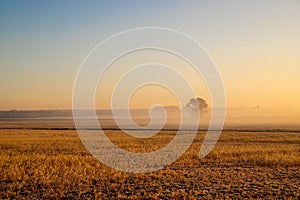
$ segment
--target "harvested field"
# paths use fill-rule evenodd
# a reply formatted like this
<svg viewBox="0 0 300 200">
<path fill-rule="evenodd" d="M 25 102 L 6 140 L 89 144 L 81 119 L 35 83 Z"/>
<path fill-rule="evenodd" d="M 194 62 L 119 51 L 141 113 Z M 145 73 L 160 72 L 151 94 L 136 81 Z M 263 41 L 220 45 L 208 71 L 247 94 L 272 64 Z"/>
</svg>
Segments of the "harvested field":
<svg viewBox="0 0 300 200">
<path fill-rule="evenodd" d="M 83 146 L 75 130 L 37 130 L 1 129 L 0 134 L 0 199 L 18 198 L 35 199 L 48 198 L 115 199 L 165 199 L 169 198 L 176 199 L 188 199 L 242 198 L 252 198 L 281 199 L 286 198 L 295 199 L 300 198 L 300 132 L 250 132 L 224 131 L 213 151 L 205 159 L 199 159 L 198 154 L 205 132 L 198 132 L 193 144 L 183 156 L 163 170 L 144 174 L 125 173 L 107 167 L 91 156 Z M 107 130 L 106 133 L 113 142 L 126 150 L 135 152 L 155 150 L 167 144 L 173 137 L 176 132 L 172 131 L 163 131 L 152 139 L 133 139 L 117 130 Z"/>
</svg>

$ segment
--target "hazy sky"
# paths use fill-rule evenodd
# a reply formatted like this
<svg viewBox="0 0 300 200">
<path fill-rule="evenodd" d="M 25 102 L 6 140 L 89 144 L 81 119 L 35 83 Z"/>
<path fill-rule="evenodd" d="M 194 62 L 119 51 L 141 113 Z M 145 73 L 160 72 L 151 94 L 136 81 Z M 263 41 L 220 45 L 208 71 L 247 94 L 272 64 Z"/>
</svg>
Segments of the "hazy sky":
<svg viewBox="0 0 300 200">
<path fill-rule="evenodd" d="M 165 27 L 178 30 L 191 36 L 204 46 L 218 67 L 223 78 L 226 90 L 228 107 L 250 107 L 256 105 L 264 107 L 285 107 L 300 108 L 300 1 L 279 0 L 251 1 L 162 1 L 39 1 L 7 1 L 0 1 L 0 110 L 13 109 L 48 109 L 71 108 L 73 83 L 78 69 L 83 59 L 94 46 L 111 35 L 127 29 L 146 26 L 154 26 Z M 141 97 L 137 101 L 138 106 L 142 106 Z"/>
</svg>

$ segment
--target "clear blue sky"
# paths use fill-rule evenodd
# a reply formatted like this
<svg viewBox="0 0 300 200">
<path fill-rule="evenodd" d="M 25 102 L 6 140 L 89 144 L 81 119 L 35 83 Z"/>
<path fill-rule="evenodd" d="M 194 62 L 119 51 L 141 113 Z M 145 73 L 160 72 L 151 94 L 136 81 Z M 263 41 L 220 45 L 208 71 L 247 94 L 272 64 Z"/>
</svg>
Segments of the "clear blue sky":
<svg viewBox="0 0 300 200">
<path fill-rule="evenodd" d="M 236 1 L 143 1 L 11 1 L 0 1 L 0 109 L 38 109 L 71 108 L 72 89 L 76 72 L 87 53 L 98 43 L 113 34 L 131 28 L 147 26 L 158 26 L 176 29 L 193 37 L 205 47 L 218 66 L 222 74 L 227 92 L 228 106 L 250 106 L 254 105 L 273 106 L 283 106 L 287 105 L 300 107 L 300 86 L 298 77 L 300 73 L 300 2 L 296 0 Z"/>
</svg>

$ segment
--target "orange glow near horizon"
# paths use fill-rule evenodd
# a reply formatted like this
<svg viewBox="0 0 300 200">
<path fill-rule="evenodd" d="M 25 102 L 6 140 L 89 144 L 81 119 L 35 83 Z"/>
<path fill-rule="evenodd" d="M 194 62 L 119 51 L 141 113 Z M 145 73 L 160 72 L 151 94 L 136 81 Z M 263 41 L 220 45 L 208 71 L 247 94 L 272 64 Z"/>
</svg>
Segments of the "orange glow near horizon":
<svg viewBox="0 0 300 200">
<path fill-rule="evenodd" d="M 129 108 L 132 109 L 146 108 L 150 109 L 153 105 L 157 104 L 165 106 L 175 106 L 180 107 L 180 103 L 178 102 L 176 97 L 172 92 L 161 86 L 155 85 L 148 85 L 139 89 L 131 96 L 129 104 Z"/>
<path fill-rule="evenodd" d="M 148 7 L 142 3 L 137 5 L 146 15 L 141 14 L 137 17 L 129 7 L 119 13 L 121 18 L 111 18 L 111 13 L 95 11 L 83 10 L 79 6 L 75 12 L 64 11 L 55 17 L 49 12 L 44 13 L 23 9 L 22 3 L 17 5 L 6 1 L 7 7 L 0 12 L 0 23 L 2 28 L 0 35 L 0 110 L 72 109 L 72 100 L 73 84 L 80 65 L 91 49 L 100 42 L 112 35 L 130 28 L 143 26 L 147 24 L 157 24 L 163 27 L 171 27 L 190 36 L 202 45 L 207 51 L 219 70 L 224 82 L 228 108 L 249 108 L 257 106 L 261 108 L 280 109 L 290 108 L 295 111 L 300 111 L 300 84 L 299 80 L 300 70 L 300 48 L 299 3 L 293 1 L 263 2 L 203 2 L 195 2 L 191 4 L 182 4 L 175 1 L 167 16 L 165 11 L 169 7 L 168 3 L 153 5 L 157 13 L 148 12 Z M 202 77 L 198 76 L 190 65 L 180 58 L 165 52 L 148 51 L 136 52 L 122 57 L 114 63 L 100 82 L 96 90 L 95 99 L 97 109 L 110 108 L 111 104 L 111 91 L 123 72 L 135 66 L 150 62 L 162 63 L 172 67 L 184 75 L 195 91 L 195 96 L 203 98 L 212 106 L 209 92 Z M 130 107 L 135 108 L 147 107 L 158 100 L 166 105 L 172 105 L 177 102 L 169 95 L 168 91 L 147 87 L 135 93 L 131 100 Z M 46 9 L 62 8 L 63 4 L 54 5 Z M 105 11 L 104 3 L 99 9 Z M 40 19 L 44 19 L 42 27 Z M 178 43 L 179 47 L 183 45 Z"/>
</svg>

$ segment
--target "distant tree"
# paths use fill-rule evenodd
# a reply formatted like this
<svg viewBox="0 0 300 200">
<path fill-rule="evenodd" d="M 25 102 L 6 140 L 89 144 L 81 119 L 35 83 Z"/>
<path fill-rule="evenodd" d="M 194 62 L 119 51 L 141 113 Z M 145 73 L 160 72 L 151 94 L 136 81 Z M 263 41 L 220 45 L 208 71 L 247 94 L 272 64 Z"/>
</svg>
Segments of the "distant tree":
<svg viewBox="0 0 300 200">
<path fill-rule="evenodd" d="M 200 111 L 204 111 L 206 112 L 209 106 L 205 100 L 201 98 L 197 97 L 198 98 L 193 98 L 189 100 L 190 101 L 186 104 L 186 108 L 191 111 L 194 112 Z"/>
</svg>

